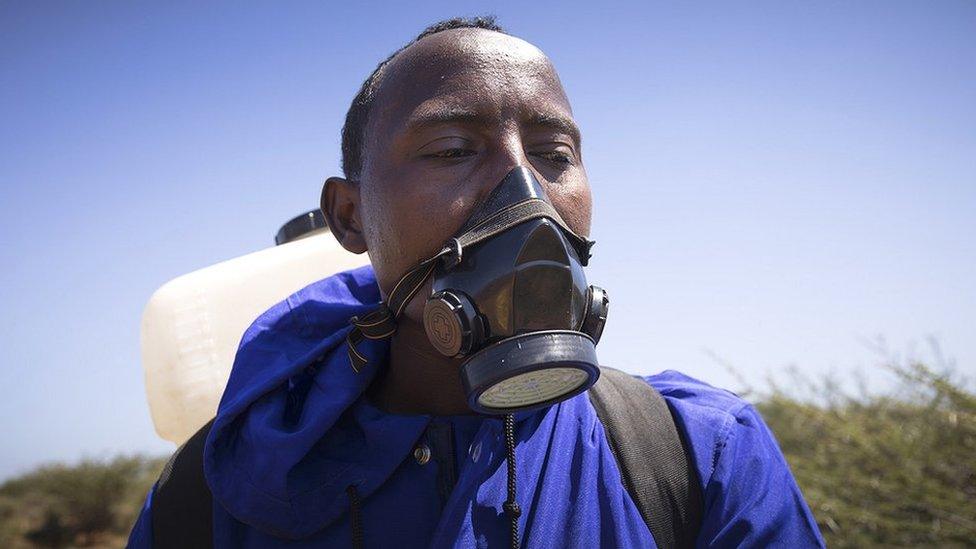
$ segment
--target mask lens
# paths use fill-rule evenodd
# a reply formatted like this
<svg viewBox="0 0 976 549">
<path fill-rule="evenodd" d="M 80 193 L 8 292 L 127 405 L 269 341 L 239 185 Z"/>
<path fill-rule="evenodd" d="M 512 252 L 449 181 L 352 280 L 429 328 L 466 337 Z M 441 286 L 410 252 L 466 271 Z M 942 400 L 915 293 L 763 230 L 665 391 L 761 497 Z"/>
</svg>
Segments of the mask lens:
<svg viewBox="0 0 976 549">
<path fill-rule="evenodd" d="M 529 372 L 503 380 L 485 391 L 478 399 L 478 403 L 485 408 L 496 408 L 500 409 L 519 408 L 555 399 L 561 396 L 572 392 L 588 381 L 590 376 L 587 372 L 576 368 L 562 368 L 558 367 Z"/>
</svg>

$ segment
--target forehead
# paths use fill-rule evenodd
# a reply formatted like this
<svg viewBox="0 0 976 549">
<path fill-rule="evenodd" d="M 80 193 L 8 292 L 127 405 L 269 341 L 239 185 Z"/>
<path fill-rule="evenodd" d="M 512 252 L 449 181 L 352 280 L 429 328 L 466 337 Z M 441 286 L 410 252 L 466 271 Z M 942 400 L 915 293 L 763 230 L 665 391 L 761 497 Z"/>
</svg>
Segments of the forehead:
<svg viewBox="0 0 976 549">
<path fill-rule="evenodd" d="M 402 51 L 381 72 L 370 115 L 369 130 L 381 130 L 373 136 L 387 135 L 400 129 L 413 117 L 435 114 L 440 111 L 474 111 L 485 117 L 534 117 L 540 115 L 555 117 L 572 118 L 571 109 L 557 74 L 548 58 L 536 47 L 518 38 L 482 29 L 455 29 L 426 37 Z"/>
</svg>

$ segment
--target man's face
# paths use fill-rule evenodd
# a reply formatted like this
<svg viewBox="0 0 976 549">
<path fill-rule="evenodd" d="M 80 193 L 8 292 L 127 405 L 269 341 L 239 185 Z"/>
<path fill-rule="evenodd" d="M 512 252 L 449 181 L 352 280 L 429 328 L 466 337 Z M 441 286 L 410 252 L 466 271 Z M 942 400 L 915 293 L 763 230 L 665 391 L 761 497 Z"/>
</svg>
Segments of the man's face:
<svg viewBox="0 0 976 549">
<path fill-rule="evenodd" d="M 574 233 L 589 235 L 591 212 L 591 195 L 580 153 L 579 137 L 570 106 L 554 68 L 542 52 L 522 40 L 499 33 L 477 29 L 460 29 L 433 34 L 403 51 L 383 71 L 367 127 L 359 189 L 358 214 L 363 237 L 384 296 L 410 268 L 438 251 L 509 171 L 519 164 L 530 168 L 544 186 L 554 206 Z M 414 300 L 405 312 L 408 319 L 420 319 L 423 300 Z"/>
</svg>

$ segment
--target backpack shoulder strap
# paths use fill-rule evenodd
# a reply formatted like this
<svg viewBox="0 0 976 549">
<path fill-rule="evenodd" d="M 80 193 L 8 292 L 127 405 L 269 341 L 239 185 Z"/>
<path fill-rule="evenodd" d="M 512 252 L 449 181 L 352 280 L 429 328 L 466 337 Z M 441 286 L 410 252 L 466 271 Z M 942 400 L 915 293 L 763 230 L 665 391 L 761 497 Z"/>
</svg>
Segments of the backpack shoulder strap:
<svg viewBox="0 0 976 549">
<path fill-rule="evenodd" d="M 621 472 L 622 482 L 636 504 L 657 545 L 662 548 L 693 547 L 700 528 L 703 504 L 696 471 L 667 403 L 656 390 L 643 380 L 612 368 L 602 367 L 600 380 L 589 391 L 590 399 L 605 429 L 610 446 Z"/>
<path fill-rule="evenodd" d="M 153 549 L 168 549 L 172 548 L 203 549 L 211 548 L 213 544 L 213 518 L 212 495 L 204 477 L 203 460 L 204 444 L 213 422 L 212 419 L 181 446 L 177 450 L 165 466 L 155 487 L 151 504 Z"/>
</svg>

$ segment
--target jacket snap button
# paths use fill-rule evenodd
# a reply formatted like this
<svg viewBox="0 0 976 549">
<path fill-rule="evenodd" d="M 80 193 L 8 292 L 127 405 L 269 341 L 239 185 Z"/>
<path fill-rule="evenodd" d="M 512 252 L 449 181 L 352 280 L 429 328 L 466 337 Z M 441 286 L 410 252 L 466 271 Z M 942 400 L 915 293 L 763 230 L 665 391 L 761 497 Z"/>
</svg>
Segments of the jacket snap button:
<svg viewBox="0 0 976 549">
<path fill-rule="evenodd" d="M 429 447 L 425 444 L 421 444 L 414 449 L 413 455 L 415 459 L 419 465 L 424 465 L 429 462 L 431 455 L 431 451 Z"/>
</svg>

